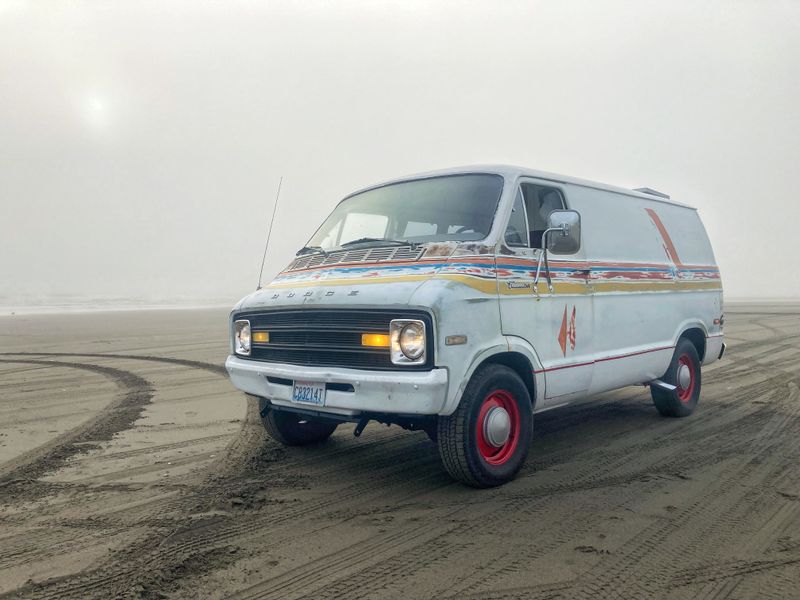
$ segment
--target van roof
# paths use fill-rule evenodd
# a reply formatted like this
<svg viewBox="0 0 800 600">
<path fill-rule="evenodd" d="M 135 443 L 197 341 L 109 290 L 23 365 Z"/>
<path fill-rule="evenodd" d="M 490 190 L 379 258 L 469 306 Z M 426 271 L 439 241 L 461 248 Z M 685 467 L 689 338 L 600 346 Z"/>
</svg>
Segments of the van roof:
<svg viewBox="0 0 800 600">
<path fill-rule="evenodd" d="M 348 195 L 351 195 L 386 185 L 412 179 L 416 179 L 447 175 L 473 173 L 498 174 L 510 179 L 520 176 L 524 176 L 556 182 L 570 184 L 607 191 L 696 210 L 694 207 L 674 201 L 661 195 L 656 195 L 593 181 L 511 165 L 497 164 L 490 164 L 486 165 L 472 165 L 442 169 L 413 174 L 396 178 L 365 187 Z"/>
</svg>

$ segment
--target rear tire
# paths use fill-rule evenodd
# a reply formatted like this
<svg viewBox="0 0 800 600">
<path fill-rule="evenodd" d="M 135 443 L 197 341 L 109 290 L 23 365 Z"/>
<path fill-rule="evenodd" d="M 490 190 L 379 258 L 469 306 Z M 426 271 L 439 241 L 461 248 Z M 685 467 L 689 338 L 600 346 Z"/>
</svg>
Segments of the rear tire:
<svg viewBox="0 0 800 600">
<path fill-rule="evenodd" d="M 297 413 L 270 409 L 262 419 L 263 425 L 270 436 L 277 441 L 286 446 L 302 446 L 322 442 L 329 438 L 337 427 L 339 423 L 328 421 L 311 419 Z"/>
<path fill-rule="evenodd" d="M 672 417 L 687 417 L 696 409 L 701 389 L 701 365 L 699 356 L 694 344 L 687 339 L 681 338 L 676 347 L 670 366 L 662 377 L 663 381 L 676 386 L 676 390 L 671 391 L 651 385 L 651 395 L 656 408 L 663 416 Z"/>
<path fill-rule="evenodd" d="M 533 426 L 532 403 L 526 386 L 517 373 L 503 365 L 491 364 L 479 369 L 473 376 L 466 388 L 458 408 L 452 415 L 438 418 L 438 448 L 444 467 L 454 479 L 470 486 L 484 488 L 501 485 L 513 479 L 525 462 L 531 445 Z"/>
</svg>

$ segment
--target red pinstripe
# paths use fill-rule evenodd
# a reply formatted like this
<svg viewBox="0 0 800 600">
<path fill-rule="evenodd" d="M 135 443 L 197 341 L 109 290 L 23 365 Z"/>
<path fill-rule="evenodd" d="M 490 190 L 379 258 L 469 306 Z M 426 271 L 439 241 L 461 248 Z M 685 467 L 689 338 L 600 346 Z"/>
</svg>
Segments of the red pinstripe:
<svg viewBox="0 0 800 600">
<path fill-rule="evenodd" d="M 588 362 L 565 365 L 534 371 L 535 374 L 583 366 L 591 365 L 596 363 L 614 360 L 660 351 L 671 349 L 674 349 L 674 346 L 666 346 L 657 348 L 641 351 L 614 356 L 606 357 L 598 359 Z"/>
</svg>

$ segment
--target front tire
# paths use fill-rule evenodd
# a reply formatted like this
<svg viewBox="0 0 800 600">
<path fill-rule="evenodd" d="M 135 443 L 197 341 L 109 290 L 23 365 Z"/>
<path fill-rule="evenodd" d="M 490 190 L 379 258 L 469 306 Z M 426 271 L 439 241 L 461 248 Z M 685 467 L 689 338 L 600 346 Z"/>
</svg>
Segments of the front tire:
<svg viewBox="0 0 800 600">
<path fill-rule="evenodd" d="M 453 478 L 465 484 L 479 488 L 495 487 L 513 479 L 524 464 L 530 448 L 533 429 L 532 403 L 526 386 L 517 373 L 503 365 L 491 364 L 479 369 L 473 376 L 466 388 L 458 408 L 452 415 L 438 418 L 438 448 L 444 467 Z"/>
<path fill-rule="evenodd" d="M 663 416 L 672 417 L 687 417 L 696 409 L 701 389 L 701 363 L 696 347 L 688 339 L 682 338 L 677 345 L 670 365 L 661 380 L 676 386 L 676 390 L 671 391 L 651 385 L 651 395 L 656 408 Z"/>
<path fill-rule="evenodd" d="M 322 442 L 329 438 L 337 427 L 339 423 L 328 421 L 311 419 L 296 413 L 271 409 L 262 418 L 263 425 L 270 436 L 277 441 L 286 446 L 302 446 Z"/>
</svg>

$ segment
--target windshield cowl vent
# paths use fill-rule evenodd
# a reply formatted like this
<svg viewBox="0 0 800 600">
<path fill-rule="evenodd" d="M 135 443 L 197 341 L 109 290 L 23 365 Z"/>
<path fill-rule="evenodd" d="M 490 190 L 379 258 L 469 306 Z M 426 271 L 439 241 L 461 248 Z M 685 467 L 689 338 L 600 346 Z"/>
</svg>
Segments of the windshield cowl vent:
<svg viewBox="0 0 800 600">
<path fill-rule="evenodd" d="M 292 271 L 318 267 L 343 264 L 400 261 L 418 261 L 426 249 L 422 247 L 410 246 L 383 247 L 353 250 L 342 250 L 330 252 L 326 255 L 321 253 L 296 258 L 289 266 L 288 271 Z"/>
</svg>

